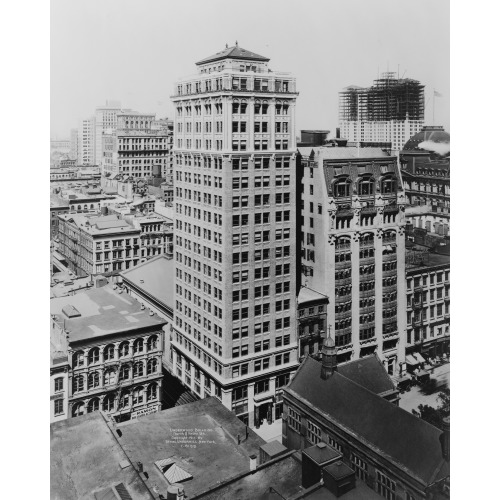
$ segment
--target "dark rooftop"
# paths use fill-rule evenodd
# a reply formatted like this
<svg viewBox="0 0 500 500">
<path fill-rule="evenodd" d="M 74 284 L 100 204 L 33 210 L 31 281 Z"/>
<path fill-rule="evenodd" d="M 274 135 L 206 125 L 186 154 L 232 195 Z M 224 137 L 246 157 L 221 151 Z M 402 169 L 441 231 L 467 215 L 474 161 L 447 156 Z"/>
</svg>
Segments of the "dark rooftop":
<svg viewBox="0 0 500 500">
<path fill-rule="evenodd" d="M 340 374 L 353 381 L 374 393 L 380 395 L 390 392 L 395 391 L 396 389 L 390 377 L 376 354 L 375 354 L 339 365 L 337 369 Z M 314 361 L 318 365 L 317 369 L 318 379 L 321 371 L 321 363 Z"/>
<path fill-rule="evenodd" d="M 141 304 L 135 299 L 124 293 L 120 294 L 110 286 L 84 291 L 72 296 L 53 298 L 50 302 L 50 315 L 57 315 L 65 319 L 65 327 L 69 334 L 69 342 L 75 342 L 96 338 L 116 333 L 136 330 L 140 328 L 163 326 L 166 322 L 155 314 L 150 315 L 148 309 L 141 310 Z M 75 310 L 81 315 L 70 320 L 63 311 L 70 311 L 72 316 L 75 316 Z"/>
<path fill-rule="evenodd" d="M 154 498 L 149 492 L 139 475 L 131 465 L 120 444 L 112 433 L 100 412 L 95 412 L 79 417 L 64 420 L 50 424 L 50 441 L 51 465 L 50 478 L 51 498 L 57 500 L 95 500 L 94 493 L 101 490 L 117 484 L 122 483 L 134 500 L 149 500 Z"/>
<path fill-rule="evenodd" d="M 322 442 L 303 450 L 303 454 L 306 455 L 319 465 L 322 465 L 333 460 L 337 460 L 342 458 L 342 454 L 338 451 Z"/>
<path fill-rule="evenodd" d="M 292 498 L 291 497 L 304 491 L 301 485 L 302 470 L 301 463 L 295 455 L 290 455 L 276 461 L 270 462 L 259 468 L 252 474 L 248 474 L 217 489 L 204 495 L 200 495 L 197 499 L 210 500 L 238 500 L 251 499 L 255 500 Z M 270 491 L 270 487 L 279 494 L 274 493 L 275 497 Z"/>
<path fill-rule="evenodd" d="M 163 254 L 121 273 L 122 277 L 154 299 L 173 310 L 174 306 L 174 291 L 171 285 L 174 280 L 174 271 L 175 265 L 173 259 L 169 259 Z"/>
<path fill-rule="evenodd" d="M 214 397 L 179 406 L 117 425 L 123 434 L 119 441 L 130 455 L 143 464 L 144 470 L 149 474 L 149 483 L 155 483 L 159 493 L 167 496 L 168 481 L 154 462 L 171 458 L 180 469 L 191 475 L 192 479 L 183 482 L 186 496 L 190 498 L 212 488 L 218 483 L 250 470 L 250 456 L 258 453 L 259 447 L 266 442 L 249 429 L 249 438 L 244 440 L 246 425 Z M 194 448 L 186 445 L 186 439 L 193 445 L 191 440 L 194 440 Z M 187 438 L 182 431 L 192 432 Z M 238 445 L 238 433 L 243 441 Z M 246 498 L 235 496 L 231 498 Z"/>
<path fill-rule="evenodd" d="M 247 50 L 236 45 L 232 47 L 226 47 L 226 49 L 206 58 L 203 59 L 197 62 L 196 65 L 207 64 L 205 63 L 213 62 L 229 58 L 248 60 L 262 61 L 265 62 L 270 60 L 270 59 Z"/>
<path fill-rule="evenodd" d="M 419 478 L 426 484 L 430 484 L 449 475 L 449 464 L 443 459 L 441 446 L 439 438 L 442 433 L 439 429 L 391 403 L 337 372 L 325 381 L 321 380 L 318 367 L 319 363 L 307 357 L 298 370 L 285 392 L 302 401 L 314 411 L 321 413 L 347 432 L 356 440 L 361 441 L 400 468 Z M 328 382 L 328 393 L 329 397 L 325 397 L 325 389 L 324 382 Z"/>
</svg>

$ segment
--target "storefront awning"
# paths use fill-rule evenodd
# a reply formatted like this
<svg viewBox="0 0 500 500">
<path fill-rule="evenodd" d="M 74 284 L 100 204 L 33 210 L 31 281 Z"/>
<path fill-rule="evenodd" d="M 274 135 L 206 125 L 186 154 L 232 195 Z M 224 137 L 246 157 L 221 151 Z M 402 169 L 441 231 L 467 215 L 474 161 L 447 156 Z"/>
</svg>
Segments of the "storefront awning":
<svg viewBox="0 0 500 500">
<path fill-rule="evenodd" d="M 412 365 L 416 365 L 420 363 L 411 355 L 407 355 L 406 358 L 406 363 Z"/>
<path fill-rule="evenodd" d="M 422 357 L 420 353 L 416 352 L 412 354 L 414 355 L 413 356 L 417 361 L 419 363 L 425 363 L 425 359 Z"/>
</svg>

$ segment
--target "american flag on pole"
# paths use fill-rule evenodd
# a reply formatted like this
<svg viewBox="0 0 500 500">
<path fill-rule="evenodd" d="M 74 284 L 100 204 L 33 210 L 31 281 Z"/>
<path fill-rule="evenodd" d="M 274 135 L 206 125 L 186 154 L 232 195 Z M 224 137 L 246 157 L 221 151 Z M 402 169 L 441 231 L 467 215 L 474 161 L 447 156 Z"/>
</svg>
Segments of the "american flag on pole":
<svg viewBox="0 0 500 500">
<path fill-rule="evenodd" d="M 435 90 L 434 91 L 434 96 L 437 97 L 442 97 L 442 94 Z"/>
</svg>

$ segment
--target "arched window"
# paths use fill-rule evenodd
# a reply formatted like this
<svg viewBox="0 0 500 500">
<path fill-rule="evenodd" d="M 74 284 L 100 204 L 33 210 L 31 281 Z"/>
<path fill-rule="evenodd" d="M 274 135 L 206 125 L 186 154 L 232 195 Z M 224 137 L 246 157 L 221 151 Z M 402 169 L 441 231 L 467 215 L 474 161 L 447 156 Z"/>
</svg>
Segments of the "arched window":
<svg viewBox="0 0 500 500">
<path fill-rule="evenodd" d="M 373 246 L 374 244 L 374 234 L 372 233 L 366 233 L 362 235 L 361 238 L 360 244 L 363 246 Z"/>
<path fill-rule="evenodd" d="M 137 354 L 143 352 L 144 347 L 143 343 L 143 339 L 138 339 L 134 342 L 133 346 L 133 350 L 134 354 Z"/>
<path fill-rule="evenodd" d="M 157 399 L 157 384 L 155 383 L 153 383 L 149 385 L 147 389 L 147 401 L 149 401 Z"/>
<path fill-rule="evenodd" d="M 79 402 L 79 403 L 74 404 L 72 408 L 72 416 L 75 417 L 83 415 L 85 413 L 84 408 L 84 404 L 83 402 Z"/>
<path fill-rule="evenodd" d="M 147 374 L 149 375 L 157 372 L 157 361 L 154 357 L 153 359 L 148 360 L 147 367 Z"/>
<path fill-rule="evenodd" d="M 77 209 L 80 210 L 81 210 L 81 205 L 78 205 Z"/>
<path fill-rule="evenodd" d="M 122 380 L 126 380 L 130 378 L 130 367 L 129 365 L 125 365 L 120 368 L 119 378 L 120 382 Z"/>
<path fill-rule="evenodd" d="M 75 352 L 72 357 L 72 366 L 73 368 L 81 366 L 85 365 L 84 364 L 84 352 L 82 351 L 77 351 L 79 352 Z"/>
<path fill-rule="evenodd" d="M 119 408 L 121 409 L 129 406 L 130 402 L 130 396 L 129 391 L 124 391 L 121 396 L 119 403 Z"/>
<path fill-rule="evenodd" d="M 111 411 L 114 409 L 115 401 L 115 396 L 113 395 L 106 395 L 103 401 L 103 410 L 106 411 Z"/>
<path fill-rule="evenodd" d="M 135 363 L 133 369 L 133 376 L 135 377 L 139 377 L 144 375 L 144 366 L 142 362 L 137 362 L 139 363 Z"/>
<path fill-rule="evenodd" d="M 150 337 L 147 342 L 147 350 L 150 351 L 157 349 L 158 339 L 156 335 L 154 335 Z"/>
<path fill-rule="evenodd" d="M 87 412 L 89 413 L 94 412 L 99 410 L 99 400 L 98 398 L 94 398 L 90 400 L 87 407 Z"/>
<path fill-rule="evenodd" d="M 392 176 L 388 176 L 390 177 L 384 177 L 381 181 L 381 193 L 384 194 L 391 194 L 396 192 L 396 179 Z"/>
<path fill-rule="evenodd" d="M 88 376 L 88 389 L 90 389 L 95 388 L 99 386 L 99 376 L 98 372 L 91 372 Z"/>
<path fill-rule="evenodd" d="M 129 352 L 129 343 L 127 342 L 122 342 L 119 347 L 119 357 L 123 357 L 128 356 Z"/>
<path fill-rule="evenodd" d="M 115 370 L 113 369 L 109 369 L 104 372 L 104 385 L 109 385 L 114 384 L 115 380 Z"/>
<path fill-rule="evenodd" d="M 334 182 L 334 187 L 333 191 L 334 193 L 334 197 L 347 197 L 351 196 L 351 184 L 350 180 L 346 177 L 338 180 Z"/>
<path fill-rule="evenodd" d="M 94 364 L 99 362 L 100 353 L 99 352 L 99 348 L 96 347 L 91 349 L 88 354 L 88 363 L 90 364 Z"/>
<path fill-rule="evenodd" d="M 134 389 L 133 394 L 133 403 L 134 405 L 143 403 L 144 401 L 144 388 L 143 386 L 139 386 Z"/>
<path fill-rule="evenodd" d="M 374 194 L 374 179 L 370 177 L 364 177 L 359 180 L 358 185 L 358 194 L 361 196 L 369 196 Z"/>
<path fill-rule="evenodd" d="M 83 391 L 84 387 L 84 379 L 83 375 L 78 375 L 74 377 L 72 383 L 73 393 L 80 392 L 78 391 Z"/>
<path fill-rule="evenodd" d="M 104 350 L 104 359 L 105 361 L 114 359 L 115 349 L 115 347 L 112 343 L 111 345 L 107 345 Z"/>
</svg>

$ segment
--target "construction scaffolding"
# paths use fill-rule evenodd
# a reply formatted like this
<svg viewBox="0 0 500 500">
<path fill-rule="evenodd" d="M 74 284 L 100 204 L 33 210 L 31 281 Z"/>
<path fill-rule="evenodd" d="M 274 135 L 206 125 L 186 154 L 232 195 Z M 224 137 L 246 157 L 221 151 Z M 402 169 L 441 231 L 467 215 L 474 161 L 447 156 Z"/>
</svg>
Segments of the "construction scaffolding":
<svg viewBox="0 0 500 500">
<path fill-rule="evenodd" d="M 339 93 L 339 121 L 369 121 L 412 120 L 423 120 L 425 107 L 424 86 L 418 80 L 397 78 L 395 72 L 387 72 L 382 74 L 382 78 L 377 79 L 371 87 L 365 88 L 353 86 L 348 87 Z"/>
</svg>

